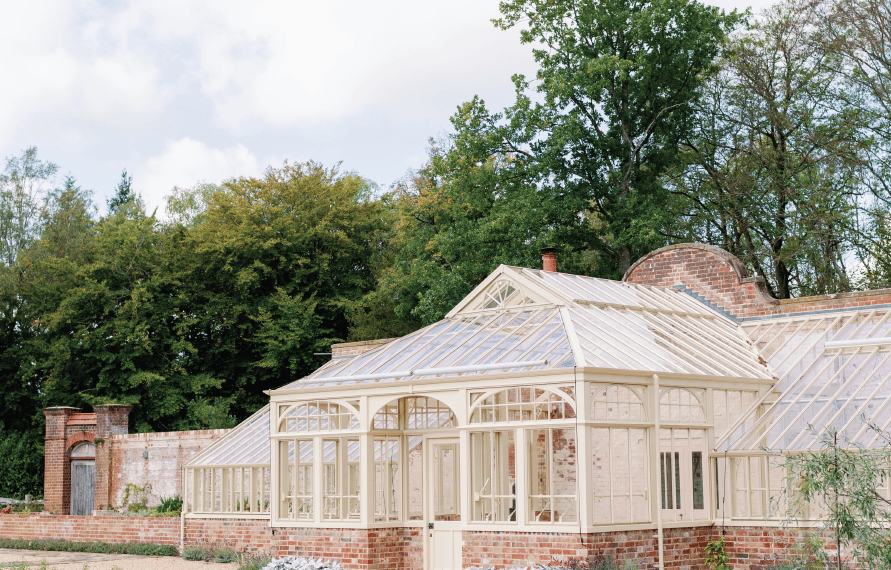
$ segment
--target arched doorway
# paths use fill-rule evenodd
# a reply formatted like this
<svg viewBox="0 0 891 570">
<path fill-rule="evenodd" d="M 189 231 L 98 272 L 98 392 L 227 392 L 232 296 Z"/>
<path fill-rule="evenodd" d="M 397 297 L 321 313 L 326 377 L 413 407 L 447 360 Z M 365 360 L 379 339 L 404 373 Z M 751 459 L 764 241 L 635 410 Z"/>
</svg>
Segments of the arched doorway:
<svg viewBox="0 0 891 570">
<path fill-rule="evenodd" d="M 419 521 L 424 531 L 425 568 L 432 570 L 458 568 L 461 564 L 462 535 L 461 531 L 460 448 L 455 414 L 446 404 L 432 397 L 409 396 L 394 400 L 379 409 L 372 419 L 374 472 L 375 521 Z"/>
<path fill-rule="evenodd" d="M 91 442 L 81 442 L 71 449 L 70 455 L 71 466 L 71 487 L 70 514 L 83 516 L 90 515 L 94 509 L 95 477 L 95 444 Z"/>
</svg>

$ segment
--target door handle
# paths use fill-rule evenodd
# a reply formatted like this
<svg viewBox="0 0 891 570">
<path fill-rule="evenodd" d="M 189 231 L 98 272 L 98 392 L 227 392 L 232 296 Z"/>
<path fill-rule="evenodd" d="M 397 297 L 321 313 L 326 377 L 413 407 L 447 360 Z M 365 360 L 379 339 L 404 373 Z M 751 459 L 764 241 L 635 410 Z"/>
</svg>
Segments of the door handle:
<svg viewBox="0 0 891 570">
<path fill-rule="evenodd" d="M 428 523 L 428 529 L 432 530 L 433 528 L 434 530 L 434 523 L 430 522 L 432 523 Z"/>
</svg>

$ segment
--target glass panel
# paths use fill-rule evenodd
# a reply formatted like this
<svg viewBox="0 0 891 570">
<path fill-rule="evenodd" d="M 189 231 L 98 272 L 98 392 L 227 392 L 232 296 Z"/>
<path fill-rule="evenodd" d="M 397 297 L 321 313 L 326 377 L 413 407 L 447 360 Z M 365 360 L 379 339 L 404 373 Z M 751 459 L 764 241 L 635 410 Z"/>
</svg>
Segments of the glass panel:
<svg viewBox="0 0 891 570">
<path fill-rule="evenodd" d="M 458 443 L 432 443 L 432 463 L 431 467 L 433 479 L 433 509 L 434 521 L 460 521 L 459 462 Z"/>
<path fill-rule="evenodd" d="M 692 454 L 692 487 L 693 509 L 704 509 L 703 468 L 703 459 L 702 452 L 695 450 Z"/>
<path fill-rule="evenodd" d="M 396 521 L 400 520 L 402 486 L 400 464 L 400 438 L 393 437 L 389 438 L 376 437 L 374 441 L 375 477 L 375 521 Z"/>
<path fill-rule="evenodd" d="M 358 520 L 360 515 L 359 508 L 359 441 L 355 439 L 322 440 L 323 455 L 322 488 L 323 495 L 322 514 L 323 520 Z"/>
<path fill-rule="evenodd" d="M 605 386 L 596 384 L 591 387 L 593 399 L 592 410 L 594 421 L 645 421 L 646 417 L 643 403 L 637 393 L 629 387 L 616 385 Z"/>
<path fill-rule="evenodd" d="M 471 454 L 471 472 L 472 520 L 476 522 L 516 521 L 515 468 L 515 456 L 514 431 L 505 431 L 475 432 L 470 434 Z"/>
<path fill-rule="evenodd" d="M 645 522 L 650 521 L 648 494 L 649 483 L 647 462 L 648 452 L 647 430 L 640 428 L 593 428 L 592 432 L 593 486 L 592 495 L 594 507 L 594 522 L 602 524 Z"/>
<path fill-rule="evenodd" d="M 553 428 L 549 429 L 527 429 L 529 450 L 530 523 L 561 522 L 577 522 L 577 459 L 575 433 L 574 429 Z"/>
<path fill-rule="evenodd" d="M 336 403 L 321 401 L 316 401 L 293 405 L 279 405 L 279 433 L 300 433 L 343 430 L 355 430 L 359 428 L 358 420 L 348 408 Z"/>
<path fill-rule="evenodd" d="M 313 520 L 313 474 L 314 446 L 311 440 L 279 441 L 279 449 L 281 470 L 280 477 L 281 486 L 280 507 L 280 518 L 288 520 Z"/>
<path fill-rule="evenodd" d="M 423 465 L 424 461 L 423 436 L 409 436 L 407 440 L 408 453 L 407 454 L 407 475 L 408 489 L 407 520 L 423 520 L 423 504 L 424 480 Z"/>
<path fill-rule="evenodd" d="M 667 422 L 686 423 L 700 423 L 705 422 L 705 416 L 701 401 L 692 391 L 679 388 L 673 388 L 665 391 L 660 398 L 660 419 Z"/>
<path fill-rule="evenodd" d="M 471 423 L 493 423 L 557 420 L 575 418 L 575 410 L 567 399 L 556 393 L 546 390 L 530 387 L 517 387 L 493 393 L 478 403 L 471 415 Z M 568 397 L 572 397 L 571 389 L 569 391 Z"/>
</svg>

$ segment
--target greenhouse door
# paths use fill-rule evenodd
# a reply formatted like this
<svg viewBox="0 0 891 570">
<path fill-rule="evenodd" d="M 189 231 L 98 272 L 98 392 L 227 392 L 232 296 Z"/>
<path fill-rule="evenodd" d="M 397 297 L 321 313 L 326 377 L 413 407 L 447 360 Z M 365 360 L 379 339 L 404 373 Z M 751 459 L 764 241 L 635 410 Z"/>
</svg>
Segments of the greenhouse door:
<svg viewBox="0 0 891 570">
<path fill-rule="evenodd" d="M 462 533 L 461 528 L 459 469 L 459 440 L 455 438 L 429 438 L 426 446 L 428 453 L 426 517 L 427 530 L 426 547 L 426 570 L 453 570 L 461 568 Z"/>
<path fill-rule="evenodd" d="M 704 452 L 705 431 L 697 429 L 662 429 L 660 436 L 660 450 L 659 459 L 660 485 L 658 499 L 661 503 L 663 520 L 680 522 L 690 520 L 701 520 L 706 518 L 705 499 L 706 494 L 704 472 L 706 454 Z"/>
</svg>

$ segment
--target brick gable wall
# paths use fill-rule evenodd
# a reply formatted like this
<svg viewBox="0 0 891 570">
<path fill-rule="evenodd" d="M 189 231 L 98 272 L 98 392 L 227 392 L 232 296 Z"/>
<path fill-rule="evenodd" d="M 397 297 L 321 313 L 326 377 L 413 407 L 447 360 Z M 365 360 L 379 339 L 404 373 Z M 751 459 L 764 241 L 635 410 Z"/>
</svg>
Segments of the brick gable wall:
<svg viewBox="0 0 891 570">
<path fill-rule="evenodd" d="M 730 253 L 714 246 L 686 243 L 664 247 L 645 256 L 632 265 L 623 277 L 623 281 L 670 288 L 675 287 L 685 289 L 704 301 L 737 318 L 741 319 L 766 316 L 862 307 L 891 303 L 891 289 L 844 293 L 783 300 L 774 299 L 768 292 L 763 277 L 749 276 L 742 262 Z"/>
</svg>

